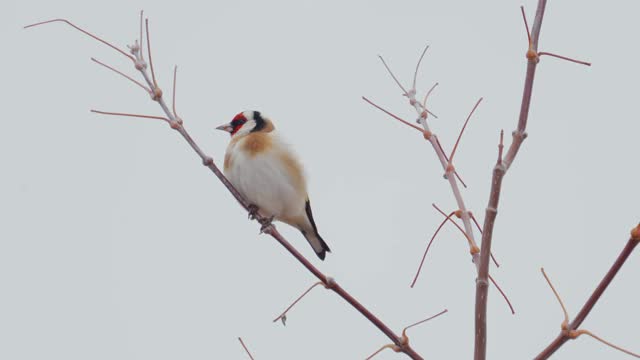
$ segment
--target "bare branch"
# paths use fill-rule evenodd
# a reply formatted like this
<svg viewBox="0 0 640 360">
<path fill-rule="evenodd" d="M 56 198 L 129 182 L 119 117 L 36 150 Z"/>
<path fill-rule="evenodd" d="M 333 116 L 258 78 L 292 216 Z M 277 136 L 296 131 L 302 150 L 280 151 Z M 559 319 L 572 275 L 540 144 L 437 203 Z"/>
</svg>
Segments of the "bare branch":
<svg viewBox="0 0 640 360">
<path fill-rule="evenodd" d="M 135 63 L 135 58 L 131 55 L 117 47 L 97 36 L 89 32 L 65 19 L 53 19 L 46 21 L 40 22 L 24 26 L 24 29 L 26 29 L 46 24 L 56 22 L 61 22 L 65 23 L 79 31 L 104 44 L 108 46 L 117 51 L 131 60 Z"/>
<path fill-rule="evenodd" d="M 371 359 L 380 353 L 384 350 L 388 348 L 394 350 L 395 352 L 399 352 L 398 348 L 396 345 L 392 344 L 386 344 L 365 359 L 365 360 L 369 360 Z"/>
<path fill-rule="evenodd" d="M 143 23 L 144 11 L 142 10 L 140 11 L 139 20 L 139 59 L 143 61 L 144 61 L 143 51 L 141 50 L 145 47 L 143 47 L 143 38 L 144 40 L 143 33 Z"/>
<path fill-rule="evenodd" d="M 566 307 L 559 294 L 551 282 L 544 269 L 545 268 L 541 268 L 540 270 L 543 275 L 549 286 L 553 292 L 562 309 L 564 315 L 564 319 L 562 323 L 562 329 L 566 329 L 569 323 L 569 316 Z"/>
<path fill-rule="evenodd" d="M 507 304 L 512 314 L 515 314 L 515 312 L 514 308 L 506 294 L 497 283 L 490 274 L 489 277 L 489 279 L 493 284 L 499 292 Z"/>
<path fill-rule="evenodd" d="M 166 117 L 149 115 L 138 114 L 126 113 L 114 112 L 110 112 L 95 110 L 92 109 L 91 112 L 106 115 L 123 116 L 128 117 L 145 118 L 162 120 L 170 124 L 171 124 L 172 121 Z"/>
<path fill-rule="evenodd" d="M 155 75 L 153 63 L 152 59 L 151 46 L 149 28 L 149 23 L 148 19 L 145 19 L 146 35 L 147 43 L 147 47 L 149 60 L 149 64 L 153 81 L 153 85 L 154 90 L 159 87 L 158 86 Z"/>
<path fill-rule="evenodd" d="M 422 133 L 425 131 L 421 128 L 412 124 L 408 121 L 404 120 L 388 111 L 374 103 L 367 98 L 363 96 L 362 99 L 373 106 L 380 110 L 388 115 L 404 124 L 413 128 L 417 130 Z"/>
<path fill-rule="evenodd" d="M 251 360 L 254 360 L 254 358 L 243 341 L 241 337 L 238 337 L 238 339 L 245 351 Z"/>
<path fill-rule="evenodd" d="M 429 250 L 437 235 L 444 225 L 450 218 L 452 216 L 456 213 L 455 212 L 451 212 L 440 224 L 431 238 L 426 248 L 417 271 L 412 282 L 410 286 L 412 288 L 414 287 L 420 274 L 425 260 Z"/>
<path fill-rule="evenodd" d="M 424 323 L 428 321 L 436 318 L 448 312 L 448 309 L 444 309 L 444 310 L 432 316 L 412 324 L 407 326 L 403 329 L 402 334 L 405 337 L 407 337 L 406 333 L 408 329 Z"/>
<path fill-rule="evenodd" d="M 640 358 L 640 354 L 634 353 L 621 347 L 614 344 L 603 339 L 598 336 L 587 330 L 577 330 L 576 333 L 576 337 L 583 334 L 587 335 L 608 346 L 622 352 L 627 354 L 636 358 Z"/>
<path fill-rule="evenodd" d="M 174 68 L 173 84 L 172 99 L 172 107 L 173 113 L 176 117 L 176 118 L 180 119 L 176 109 L 176 97 L 177 77 L 177 64 Z"/>
<path fill-rule="evenodd" d="M 455 154 L 460 141 L 466 127 L 473 114 L 483 99 L 482 96 L 476 103 L 475 105 L 469 114 L 459 134 L 453 149 L 450 156 L 449 155 L 448 165 L 452 165 L 453 163 L 453 158 Z"/>
<path fill-rule="evenodd" d="M 420 65 L 426 53 L 429 48 L 429 45 L 427 45 L 424 49 L 417 63 L 415 70 L 412 87 L 412 89 L 415 93 L 418 73 Z"/>
<path fill-rule="evenodd" d="M 528 42 L 531 43 L 531 36 L 524 8 L 524 6 L 522 6 L 520 7 L 522 15 L 522 16 L 527 34 Z"/>
<path fill-rule="evenodd" d="M 426 103 L 429 97 L 433 91 L 439 84 L 437 81 L 429 90 L 426 94 L 424 98 L 422 103 L 422 107 L 426 109 Z M 437 118 L 438 117 L 434 115 L 434 117 L 435 117 Z"/>
<path fill-rule="evenodd" d="M 390 75 L 396 83 L 401 89 L 403 91 L 403 95 L 408 95 L 409 93 L 403 86 L 396 77 L 387 64 L 382 56 L 378 55 L 379 58 Z"/>
<path fill-rule="evenodd" d="M 591 63 L 571 58 L 547 52 L 538 52 L 538 56 L 541 56 L 546 55 L 554 57 L 568 61 L 587 66 L 591 66 Z"/>
<path fill-rule="evenodd" d="M 149 94 L 152 94 L 151 90 L 146 86 L 127 75 L 116 69 L 92 57 L 91 56 L 91 60 L 104 67 L 124 77 L 142 88 Z"/>
<path fill-rule="evenodd" d="M 278 322 L 276 321 L 281 320 L 283 325 L 286 325 L 287 315 L 288 312 L 305 296 L 314 288 L 319 285 L 323 285 L 323 282 L 320 281 L 315 283 L 311 286 L 305 291 L 295 300 L 277 317 L 272 321 L 274 322 Z"/>
</svg>

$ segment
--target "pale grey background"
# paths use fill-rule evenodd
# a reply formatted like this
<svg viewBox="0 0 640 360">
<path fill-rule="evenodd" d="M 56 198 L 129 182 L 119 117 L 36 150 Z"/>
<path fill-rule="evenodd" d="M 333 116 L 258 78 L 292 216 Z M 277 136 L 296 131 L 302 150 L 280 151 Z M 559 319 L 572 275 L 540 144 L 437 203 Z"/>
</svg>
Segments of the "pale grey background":
<svg viewBox="0 0 640 360">
<path fill-rule="evenodd" d="M 430 104 L 440 119 L 431 123 L 448 149 L 476 98 L 485 96 L 456 155 L 458 168 L 470 187 L 464 192 L 468 205 L 482 217 L 500 128 L 509 132 L 515 127 L 524 77 L 526 40 L 517 2 L 455 1 L 292 1 L 286 2 L 4 1 L 0 12 L 3 118 L 0 134 L 0 359 L 246 359 L 236 337 L 243 336 L 257 359 L 361 359 L 389 340 L 336 296 L 318 288 L 290 314 L 287 327 L 270 321 L 315 280 L 268 236 L 258 236 L 257 228 L 178 135 L 159 122 L 99 116 L 88 112 L 89 108 L 159 114 L 159 108 L 139 89 L 89 61 L 91 55 L 132 73 L 128 60 L 59 23 L 24 32 L 22 25 L 55 17 L 67 17 L 124 47 L 137 35 L 137 11 L 144 7 L 150 17 L 158 77 L 168 95 L 172 65 L 180 64 L 178 106 L 192 134 L 215 159 L 220 161 L 229 137 L 212 129 L 244 109 L 258 109 L 271 116 L 308 166 L 311 198 L 320 230 L 334 252 L 322 264 L 297 232 L 284 226 L 279 227 L 298 248 L 396 330 L 448 307 L 448 315 L 410 332 L 412 345 L 428 359 L 469 359 L 473 348 L 474 271 L 463 238 L 448 226 L 434 247 L 416 290 L 408 287 L 426 242 L 442 218 L 429 205 L 434 202 L 449 210 L 456 206 L 430 147 L 413 131 L 392 121 L 360 100 L 364 94 L 409 120 L 415 116 L 375 56 L 383 53 L 402 79 L 409 82 L 419 53 L 426 43 L 432 44 L 418 83 L 423 94 L 436 80 L 441 83 Z M 638 2 L 572 1 L 549 2 L 541 38 L 541 49 L 592 61 L 595 66 L 588 68 L 550 58 L 543 59 L 535 84 L 528 139 L 506 179 L 493 248 L 503 267 L 494 273 L 517 308 L 513 317 L 495 291 L 490 296 L 489 354 L 491 359 L 523 359 L 535 356 L 558 332 L 562 314 L 538 270 L 545 266 L 574 316 L 618 254 L 638 217 L 638 79 Z M 638 279 L 640 260 L 635 253 L 584 325 L 601 336 L 640 352 Z M 629 358 L 586 337 L 564 346 L 557 359 L 625 359 Z M 532 23 L 536 1 L 526 0 L 525 5 Z M 389 350 L 378 359 L 403 359 Z"/>
</svg>

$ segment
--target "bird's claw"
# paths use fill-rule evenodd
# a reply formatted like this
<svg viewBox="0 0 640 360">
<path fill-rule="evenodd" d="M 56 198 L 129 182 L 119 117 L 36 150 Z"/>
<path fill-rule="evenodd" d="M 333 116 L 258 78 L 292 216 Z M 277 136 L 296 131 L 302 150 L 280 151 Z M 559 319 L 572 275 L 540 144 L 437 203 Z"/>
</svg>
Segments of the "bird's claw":
<svg viewBox="0 0 640 360">
<path fill-rule="evenodd" d="M 257 216 L 259 210 L 258 206 L 254 204 L 250 204 L 248 207 L 248 219 L 253 220 L 254 220 L 258 217 Z"/>
<path fill-rule="evenodd" d="M 272 223 L 274 216 L 270 216 L 272 217 L 264 218 L 261 220 L 260 221 L 261 225 L 260 234 L 267 232 L 273 226 Z"/>
</svg>

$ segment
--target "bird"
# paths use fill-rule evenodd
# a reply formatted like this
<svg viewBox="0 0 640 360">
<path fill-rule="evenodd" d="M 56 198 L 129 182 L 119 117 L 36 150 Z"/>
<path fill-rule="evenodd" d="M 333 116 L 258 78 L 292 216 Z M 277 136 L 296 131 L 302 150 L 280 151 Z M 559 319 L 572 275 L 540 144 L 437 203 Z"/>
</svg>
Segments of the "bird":
<svg viewBox="0 0 640 360">
<path fill-rule="evenodd" d="M 230 141 L 227 147 L 224 159 L 224 174 L 237 191 L 250 203 L 250 218 L 257 213 L 266 218 L 283 222 L 299 230 L 309 243 L 318 257 L 324 261 L 327 252 L 332 251 L 319 234 L 313 215 L 307 189 L 306 178 L 303 167 L 296 155 L 277 133 L 272 120 L 258 111 L 244 111 L 236 115 L 231 122 L 215 128 L 230 133 Z"/>
</svg>

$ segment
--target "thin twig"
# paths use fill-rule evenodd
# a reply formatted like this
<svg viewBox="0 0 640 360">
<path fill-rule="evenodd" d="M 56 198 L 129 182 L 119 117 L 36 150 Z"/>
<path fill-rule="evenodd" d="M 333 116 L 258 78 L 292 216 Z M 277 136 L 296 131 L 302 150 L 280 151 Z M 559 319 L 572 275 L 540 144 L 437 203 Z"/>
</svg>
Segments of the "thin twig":
<svg viewBox="0 0 640 360">
<path fill-rule="evenodd" d="M 427 109 L 426 108 L 426 103 L 429 97 L 433 91 L 439 84 L 437 81 L 429 90 L 426 94 L 423 100 L 422 104 L 423 108 Z M 436 116 L 435 116 L 436 118 L 438 117 Z"/>
<path fill-rule="evenodd" d="M 150 89 L 146 86 L 127 75 L 116 69 L 92 57 L 91 56 L 91 60 L 104 67 L 124 77 L 142 88 L 149 94 L 151 94 L 152 93 Z"/>
<path fill-rule="evenodd" d="M 141 49 L 145 48 L 143 46 L 143 20 L 144 12 L 142 9 L 140 12 L 139 20 L 140 18 L 139 25 L 139 59 L 143 61 L 144 61 L 143 50 Z"/>
<path fill-rule="evenodd" d="M 403 329 L 402 333 L 404 337 L 407 337 L 406 333 L 408 329 L 419 325 L 436 318 L 448 312 L 448 309 L 444 309 L 444 310 L 432 316 L 412 324 L 407 326 Z"/>
<path fill-rule="evenodd" d="M 241 337 L 238 337 L 238 339 L 245 351 L 251 360 L 254 360 L 254 358 L 243 341 Z"/>
<path fill-rule="evenodd" d="M 464 230 L 461 226 L 457 224 L 454 220 L 447 216 L 447 214 L 442 211 L 436 204 L 432 203 L 432 205 L 438 212 L 444 216 L 452 223 L 457 227 L 460 232 L 464 235 L 467 240 L 470 247 L 470 251 L 473 253 L 474 251 L 478 251 L 476 244 L 474 242 Z"/>
<path fill-rule="evenodd" d="M 587 330 L 577 330 L 576 332 L 578 336 L 584 334 L 585 334 L 610 347 L 634 357 L 639 358 L 640 358 L 640 354 L 635 353 L 625 349 L 610 342 L 609 342 Z"/>
<path fill-rule="evenodd" d="M 46 21 L 40 22 L 24 26 L 24 29 L 26 29 L 37 26 L 55 22 L 62 22 L 67 24 L 79 31 L 106 45 L 117 51 L 131 60 L 135 63 L 135 58 L 131 55 L 117 47 L 97 36 L 89 32 L 65 19 L 54 19 Z"/>
<path fill-rule="evenodd" d="M 108 115 L 121 116 L 130 117 L 143 118 L 156 119 L 165 121 L 170 124 L 171 124 L 171 120 L 165 117 L 159 116 L 148 115 L 140 114 L 125 113 L 115 112 L 110 112 L 95 110 L 92 109 L 91 112 L 101 114 Z"/>
<path fill-rule="evenodd" d="M 176 118 L 180 118 L 177 112 L 176 107 L 176 98 L 177 78 L 177 65 L 175 65 L 174 70 L 173 82 L 172 101 L 172 108 L 173 112 L 176 117 Z"/>
<path fill-rule="evenodd" d="M 554 57 L 568 61 L 587 66 L 591 66 L 592 65 L 591 63 L 575 59 L 563 56 L 548 52 L 538 52 L 538 56 L 541 56 L 546 55 Z"/>
<path fill-rule="evenodd" d="M 524 6 L 520 6 L 522 16 L 527 34 L 528 42 L 531 43 L 531 36 L 524 8 Z"/>
<path fill-rule="evenodd" d="M 401 89 L 403 91 L 403 95 L 405 95 L 405 96 L 409 94 L 402 84 L 399 81 L 389 67 L 382 56 L 378 55 L 379 58 L 390 75 L 396 83 Z"/>
<path fill-rule="evenodd" d="M 414 287 L 420 274 L 427 255 L 430 248 L 440 230 L 442 229 L 444 225 L 450 218 L 452 216 L 456 213 L 455 212 L 451 212 L 440 224 L 433 235 L 428 243 L 415 275 L 412 282 L 410 286 L 412 288 Z"/>
<path fill-rule="evenodd" d="M 454 156 L 458 147 L 460 141 L 466 127 L 473 114 L 483 99 L 482 96 L 476 103 L 466 119 L 464 124 L 461 130 L 455 143 L 448 161 L 449 161 L 449 165 L 452 165 Z"/>
<path fill-rule="evenodd" d="M 381 107 L 371 101 L 367 98 L 363 96 L 362 99 L 366 101 L 368 103 L 380 110 L 393 118 L 403 123 L 404 124 L 409 126 L 417 130 L 422 133 L 425 131 L 421 128 L 412 124 L 409 122 L 395 115 Z"/>
<path fill-rule="evenodd" d="M 493 284 L 499 292 L 507 304 L 512 314 L 515 314 L 515 312 L 514 308 L 506 294 L 497 283 L 490 274 L 489 277 L 489 279 Z"/>
<path fill-rule="evenodd" d="M 324 284 L 320 281 L 315 283 L 306 290 L 277 317 L 272 321 L 277 323 L 278 319 L 282 321 L 283 325 L 286 325 L 287 313 L 305 296 L 314 288 L 319 285 L 320 285 Z"/>
<path fill-rule="evenodd" d="M 149 23 L 148 19 L 145 19 L 146 34 L 149 63 L 150 68 L 153 81 L 153 87 L 154 89 L 158 88 L 158 87 L 155 75 L 153 63 L 152 59 L 151 46 L 149 28 Z"/>
<path fill-rule="evenodd" d="M 569 316 L 566 307 L 559 294 L 553 285 L 551 281 L 547 275 L 543 267 L 540 270 L 543 275 L 549 286 L 553 292 L 562 309 L 564 317 L 564 319 L 562 323 L 562 328 L 566 330 L 566 326 L 568 326 L 569 322 Z"/>
<path fill-rule="evenodd" d="M 419 68 L 422 61 L 426 53 L 429 48 L 429 45 L 427 45 L 424 49 L 418 61 L 415 69 L 412 87 L 412 90 L 415 91 L 416 89 L 416 85 Z"/>
<path fill-rule="evenodd" d="M 371 359 L 380 353 L 384 350 L 388 348 L 393 350 L 397 352 L 397 346 L 393 344 L 388 344 L 384 345 L 379 349 L 367 357 L 365 360 L 369 360 Z"/>
</svg>

